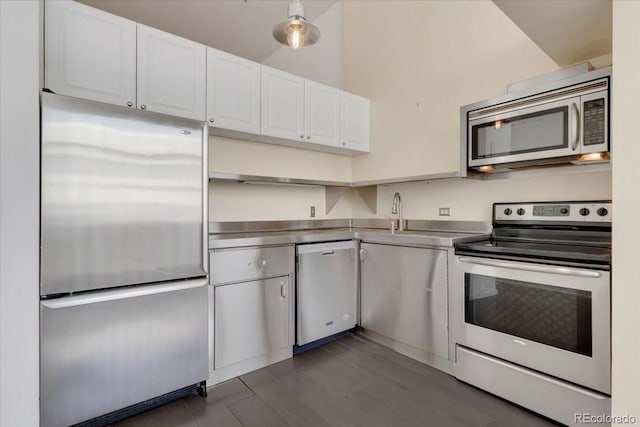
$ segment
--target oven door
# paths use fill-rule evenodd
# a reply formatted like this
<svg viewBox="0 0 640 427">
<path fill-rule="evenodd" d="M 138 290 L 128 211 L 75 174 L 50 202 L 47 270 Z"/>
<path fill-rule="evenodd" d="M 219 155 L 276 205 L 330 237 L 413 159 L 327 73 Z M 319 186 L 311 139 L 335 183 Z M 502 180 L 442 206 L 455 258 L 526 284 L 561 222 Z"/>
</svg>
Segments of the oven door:
<svg viewBox="0 0 640 427">
<path fill-rule="evenodd" d="M 580 130 L 580 96 L 557 101 L 544 103 L 514 110 L 507 109 L 470 118 L 468 124 L 468 166 L 473 167 L 505 163 L 529 161 L 538 159 L 569 156 L 579 154 Z"/>
<path fill-rule="evenodd" d="M 599 391 L 610 394 L 610 273 L 605 271 L 461 256 L 456 261 L 457 276 L 461 279 L 457 286 L 456 333 L 457 343 L 502 359 Z"/>
</svg>

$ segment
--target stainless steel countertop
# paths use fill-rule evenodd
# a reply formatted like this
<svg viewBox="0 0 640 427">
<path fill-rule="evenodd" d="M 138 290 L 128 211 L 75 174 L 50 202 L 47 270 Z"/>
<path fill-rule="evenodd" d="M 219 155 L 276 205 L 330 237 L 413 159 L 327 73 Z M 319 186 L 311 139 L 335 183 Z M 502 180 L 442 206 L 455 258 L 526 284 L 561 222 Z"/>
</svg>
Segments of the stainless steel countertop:
<svg viewBox="0 0 640 427">
<path fill-rule="evenodd" d="M 417 230 L 413 230 L 391 233 L 389 229 L 373 228 L 361 228 L 346 227 L 342 228 L 309 229 L 284 231 L 234 233 L 217 233 L 209 235 L 209 249 L 238 247 L 309 243 L 343 240 L 359 239 L 365 242 L 388 244 L 425 246 L 452 247 L 455 242 L 461 241 L 478 240 L 488 237 L 489 233 L 481 233 Z"/>
</svg>

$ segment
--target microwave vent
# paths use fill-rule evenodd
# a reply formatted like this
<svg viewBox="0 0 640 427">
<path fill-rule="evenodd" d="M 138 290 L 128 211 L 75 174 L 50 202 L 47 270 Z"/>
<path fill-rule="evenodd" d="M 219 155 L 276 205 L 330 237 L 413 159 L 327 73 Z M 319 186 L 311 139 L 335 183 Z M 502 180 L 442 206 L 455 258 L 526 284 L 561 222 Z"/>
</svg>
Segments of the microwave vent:
<svg viewBox="0 0 640 427">
<path fill-rule="evenodd" d="M 541 75 L 507 85 L 507 93 L 510 94 L 519 92 L 529 88 L 538 86 L 545 83 L 554 82 L 558 82 L 564 79 L 578 76 L 594 70 L 594 67 L 587 61 L 567 67 Z"/>
<path fill-rule="evenodd" d="M 546 102 L 546 101 L 557 100 L 576 95 L 580 95 L 594 91 L 608 89 L 608 79 L 602 79 L 593 82 L 589 82 L 585 84 L 561 89 L 543 94 L 538 96 L 526 98 L 506 103 L 495 105 L 488 108 L 469 112 L 469 119 L 475 119 L 486 115 L 490 115 L 498 113 L 506 109 L 512 110 Z"/>
</svg>

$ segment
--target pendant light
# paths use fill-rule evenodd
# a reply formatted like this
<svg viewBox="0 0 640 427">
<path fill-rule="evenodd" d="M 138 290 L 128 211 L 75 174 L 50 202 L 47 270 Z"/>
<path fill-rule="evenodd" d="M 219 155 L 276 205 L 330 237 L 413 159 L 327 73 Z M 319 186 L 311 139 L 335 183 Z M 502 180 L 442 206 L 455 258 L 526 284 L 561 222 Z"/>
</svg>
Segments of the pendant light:
<svg viewBox="0 0 640 427">
<path fill-rule="evenodd" d="M 300 0 L 290 0 L 288 19 L 286 21 L 276 25 L 273 30 L 273 36 L 279 43 L 286 44 L 295 49 L 313 44 L 317 42 L 320 36 L 320 32 L 318 28 L 307 22 L 304 16 L 304 7 Z"/>
</svg>

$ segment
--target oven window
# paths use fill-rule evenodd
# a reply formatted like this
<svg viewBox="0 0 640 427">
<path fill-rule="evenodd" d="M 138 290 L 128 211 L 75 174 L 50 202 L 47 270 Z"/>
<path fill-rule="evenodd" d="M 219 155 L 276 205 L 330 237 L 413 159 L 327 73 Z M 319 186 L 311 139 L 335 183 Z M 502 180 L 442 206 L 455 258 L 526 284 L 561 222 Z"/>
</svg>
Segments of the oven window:
<svg viewBox="0 0 640 427">
<path fill-rule="evenodd" d="M 568 106 L 551 109 L 478 125 L 472 127 L 472 159 L 479 159 L 532 152 L 564 148 L 568 148 Z"/>
<path fill-rule="evenodd" d="M 592 315 L 591 292 L 526 282 L 496 277 L 465 273 L 465 322 L 471 324 L 587 356 L 592 356 Z"/>
</svg>

